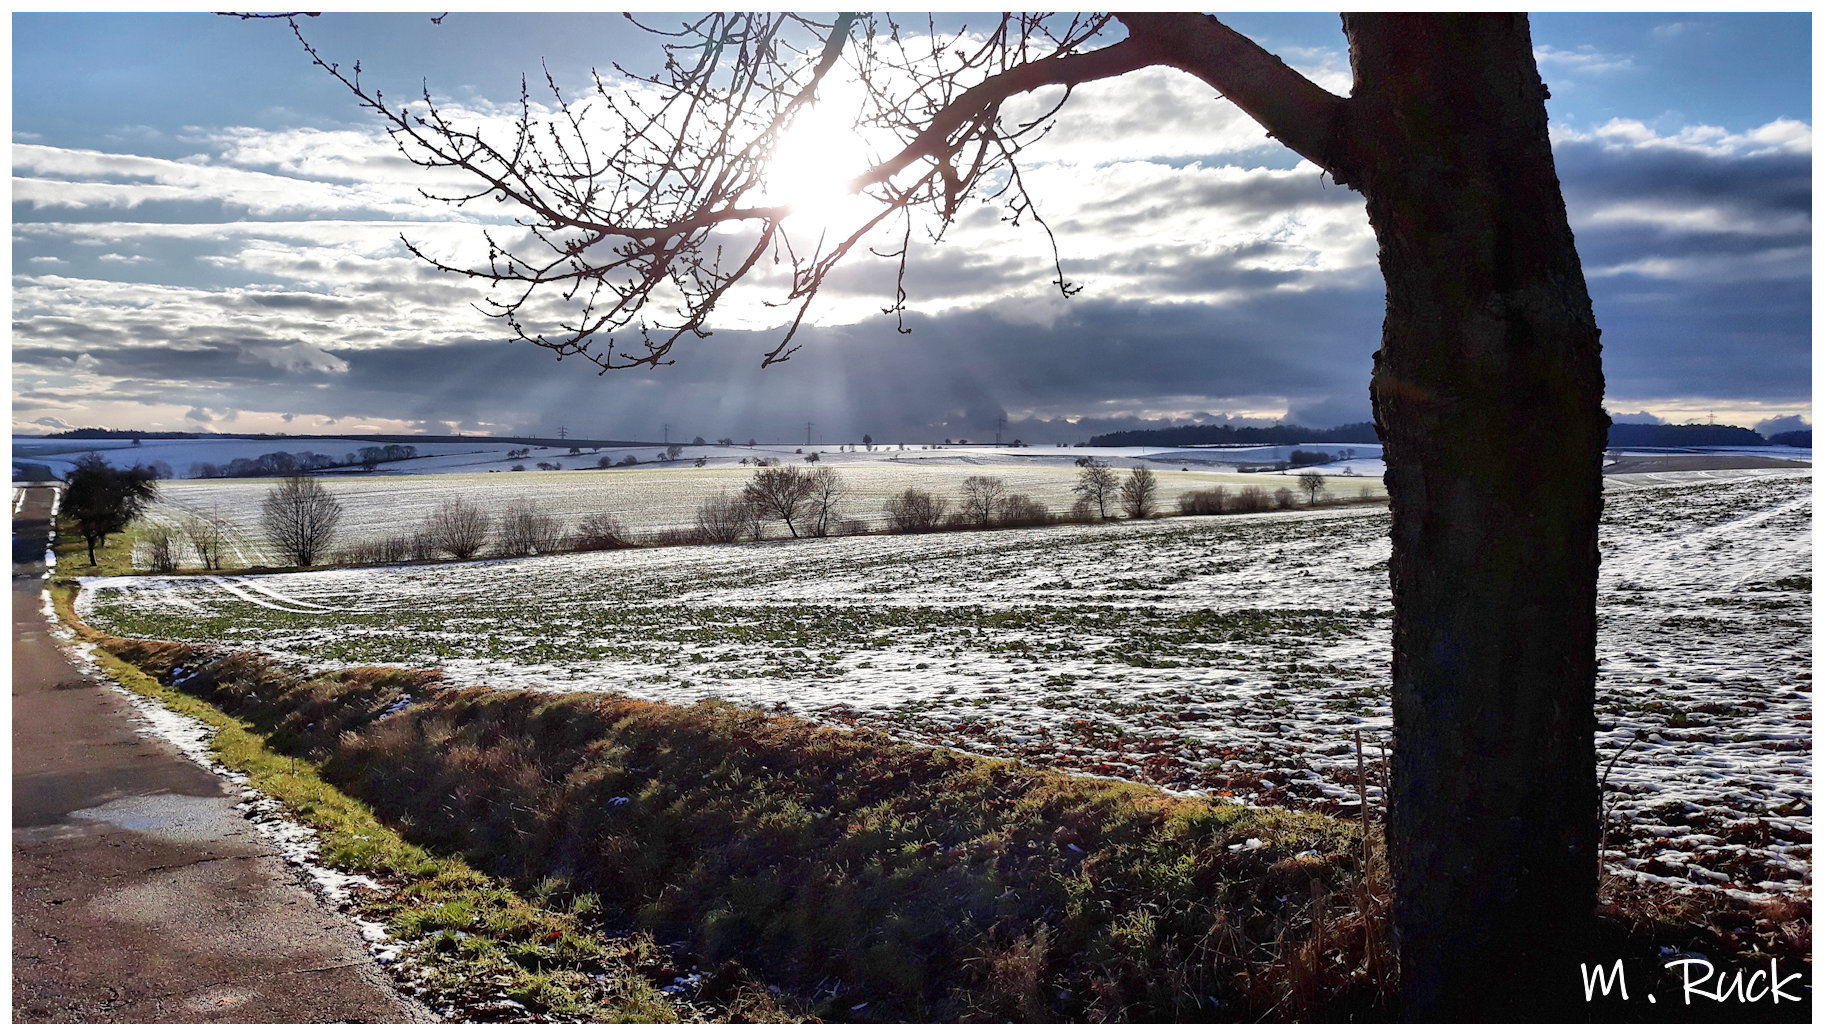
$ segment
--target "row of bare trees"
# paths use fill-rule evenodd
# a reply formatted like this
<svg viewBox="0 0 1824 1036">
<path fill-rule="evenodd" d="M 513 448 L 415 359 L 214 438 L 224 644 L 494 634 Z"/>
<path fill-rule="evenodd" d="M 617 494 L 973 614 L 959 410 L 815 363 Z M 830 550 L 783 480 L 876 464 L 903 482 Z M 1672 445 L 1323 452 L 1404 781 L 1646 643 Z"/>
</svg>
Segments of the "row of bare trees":
<svg viewBox="0 0 1824 1036">
<path fill-rule="evenodd" d="M 616 516 L 606 512 L 585 516 L 573 531 L 563 519 L 530 499 L 517 500 L 496 516 L 463 499 L 443 503 L 415 530 L 344 544 L 333 556 L 341 564 L 391 564 L 442 559 L 469 560 L 480 556 L 519 557 L 570 551 L 618 549 L 642 544 L 670 545 L 761 540 L 779 524 L 793 538 L 856 534 L 867 531 L 867 523 L 844 513 L 851 493 L 840 473 L 832 468 L 771 465 L 758 468 L 740 491 L 716 493 L 698 505 L 693 526 L 636 539 Z M 1004 528 L 1103 521 L 1119 514 L 1134 520 L 1160 517 L 1155 474 L 1138 464 L 1123 478 L 1098 459 L 1081 459 L 1073 507 L 1061 515 L 1030 495 L 1013 491 L 1003 478 L 973 475 L 962 482 L 958 501 L 912 487 L 886 501 L 887 528 L 898 533 L 919 533 L 947 529 Z M 343 505 L 314 477 L 292 476 L 270 491 L 262 505 L 261 526 L 280 560 L 294 567 L 309 567 L 331 556 Z M 204 570 L 220 569 L 232 538 L 232 527 L 218 509 L 189 515 L 180 528 L 156 525 L 142 535 L 151 571 L 176 572 L 186 543 Z M 1282 487 L 1269 498 L 1263 487 L 1243 486 L 1232 494 L 1220 486 L 1179 495 L 1178 512 L 1189 515 L 1253 512 L 1298 505 L 1292 489 Z M 1312 503 L 1324 480 L 1308 474 L 1300 480 Z"/>
<path fill-rule="evenodd" d="M 513 501 L 500 516 L 490 515 L 475 505 L 459 498 L 440 505 L 416 530 L 352 543 L 337 553 L 338 560 L 350 564 L 390 564 L 446 558 L 469 560 L 485 554 L 500 557 L 519 557 L 571 551 L 617 549 L 636 545 L 619 518 L 606 512 L 585 516 L 574 530 L 558 515 L 528 499 Z"/>
</svg>

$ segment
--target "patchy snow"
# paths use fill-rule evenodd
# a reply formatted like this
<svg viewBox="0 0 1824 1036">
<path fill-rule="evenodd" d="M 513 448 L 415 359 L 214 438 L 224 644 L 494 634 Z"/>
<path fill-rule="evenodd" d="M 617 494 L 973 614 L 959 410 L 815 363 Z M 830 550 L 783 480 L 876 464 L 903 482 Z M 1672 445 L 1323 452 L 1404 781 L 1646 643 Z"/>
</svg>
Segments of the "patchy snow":
<svg viewBox="0 0 1824 1036">
<path fill-rule="evenodd" d="M 1357 813 L 1354 734 L 1364 735 L 1370 803 L 1384 798 L 1382 749 L 1390 727 L 1386 513 L 1362 508 L 1072 527 L 658 549 L 429 566 L 284 574 L 237 580 L 154 578 L 87 581 L 81 607 L 95 624 L 124 633 L 256 647 L 313 664 L 441 665 L 454 680 L 558 690 L 612 691 L 676 701 L 718 698 L 883 730 L 897 737 L 1146 782 L 1178 792 Z M 1611 479 L 1602 537 L 1598 755 L 1610 772 L 1613 865 L 1640 878 L 1759 894 L 1808 888 L 1810 868 L 1810 472 L 1748 469 Z"/>
</svg>

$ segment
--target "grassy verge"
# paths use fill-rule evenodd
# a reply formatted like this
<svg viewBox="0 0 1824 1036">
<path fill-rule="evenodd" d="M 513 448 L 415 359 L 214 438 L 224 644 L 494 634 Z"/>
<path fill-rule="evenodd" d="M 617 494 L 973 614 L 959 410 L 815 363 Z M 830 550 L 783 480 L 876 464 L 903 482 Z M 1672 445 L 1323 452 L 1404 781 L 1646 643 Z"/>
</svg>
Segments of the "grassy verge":
<svg viewBox="0 0 1824 1036">
<path fill-rule="evenodd" d="M 379 821 L 370 808 L 326 782 L 317 763 L 275 751 L 268 736 L 200 699 L 164 685 L 102 647 L 94 659 L 118 684 L 212 728 L 211 748 L 224 766 L 247 775 L 255 789 L 283 803 L 298 819 L 317 830 L 324 865 L 377 879 L 385 891 L 362 896 L 361 915 L 383 923 L 393 939 L 412 945 L 409 981 L 430 1004 L 449 1009 L 455 1018 L 486 1019 L 499 1014 L 490 1002 L 509 998 L 533 1014 L 603 1022 L 662 1022 L 691 1020 L 664 998 L 641 972 L 663 974 L 667 966 L 647 939 L 606 939 L 580 918 L 594 908 L 588 898 L 549 881 L 526 896 L 454 856 L 427 851 Z M 69 608 L 74 592 L 62 587 L 55 596 L 61 617 L 85 633 Z"/>
<path fill-rule="evenodd" d="M 59 514 L 55 519 L 56 533 L 53 548 L 58 576 L 74 577 L 131 575 L 136 573 L 133 563 L 133 552 L 136 538 L 134 529 L 109 535 L 105 544 L 98 546 L 95 553 L 95 564 L 91 566 L 85 540 L 72 521 Z"/>
</svg>

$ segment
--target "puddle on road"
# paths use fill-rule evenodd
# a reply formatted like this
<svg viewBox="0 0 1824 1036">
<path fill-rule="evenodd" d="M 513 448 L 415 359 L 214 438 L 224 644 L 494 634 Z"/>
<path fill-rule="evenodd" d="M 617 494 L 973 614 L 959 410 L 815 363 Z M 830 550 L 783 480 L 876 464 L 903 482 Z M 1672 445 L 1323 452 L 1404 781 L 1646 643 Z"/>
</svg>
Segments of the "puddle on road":
<svg viewBox="0 0 1824 1036">
<path fill-rule="evenodd" d="M 98 806 L 72 811 L 71 817 L 99 821 L 127 830 L 172 841 L 185 842 L 211 841 L 231 837 L 241 832 L 241 818 L 228 801 L 220 798 L 163 794 L 119 799 Z"/>
</svg>

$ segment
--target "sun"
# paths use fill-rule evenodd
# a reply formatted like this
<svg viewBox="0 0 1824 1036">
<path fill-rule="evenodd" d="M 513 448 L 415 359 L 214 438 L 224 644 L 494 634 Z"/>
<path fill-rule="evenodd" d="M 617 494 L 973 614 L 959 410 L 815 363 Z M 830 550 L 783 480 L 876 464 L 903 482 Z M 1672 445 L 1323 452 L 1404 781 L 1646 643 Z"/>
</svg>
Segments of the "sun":
<svg viewBox="0 0 1824 1036">
<path fill-rule="evenodd" d="M 769 201 L 787 204 L 794 210 L 786 225 L 801 232 L 834 231 L 867 208 L 867 202 L 850 190 L 851 181 L 869 166 L 869 153 L 853 122 L 854 105 L 836 91 L 806 108 L 781 138 L 769 161 L 766 177 Z"/>
</svg>

